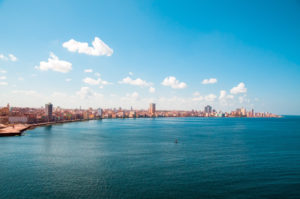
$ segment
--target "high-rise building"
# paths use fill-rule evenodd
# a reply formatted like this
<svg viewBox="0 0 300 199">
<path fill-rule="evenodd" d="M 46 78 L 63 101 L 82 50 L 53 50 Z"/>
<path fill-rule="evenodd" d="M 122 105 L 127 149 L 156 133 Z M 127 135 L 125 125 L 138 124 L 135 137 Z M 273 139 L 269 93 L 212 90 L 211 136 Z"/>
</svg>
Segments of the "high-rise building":
<svg viewBox="0 0 300 199">
<path fill-rule="evenodd" d="M 155 114 L 156 110 L 156 106 L 155 103 L 150 103 L 149 112 L 151 114 Z"/>
<path fill-rule="evenodd" d="M 97 112 L 98 115 L 101 119 L 103 112 L 101 108 L 99 108 L 98 107 Z"/>
<path fill-rule="evenodd" d="M 241 108 L 241 114 L 242 116 L 246 116 L 246 109 L 245 108 Z"/>
<path fill-rule="evenodd" d="M 45 113 L 48 118 L 48 120 L 52 120 L 52 115 L 53 105 L 50 103 L 46 104 L 45 105 Z"/>
<path fill-rule="evenodd" d="M 212 107 L 210 105 L 206 105 L 208 106 L 205 106 L 204 111 L 206 113 L 211 113 L 212 111 Z"/>
</svg>

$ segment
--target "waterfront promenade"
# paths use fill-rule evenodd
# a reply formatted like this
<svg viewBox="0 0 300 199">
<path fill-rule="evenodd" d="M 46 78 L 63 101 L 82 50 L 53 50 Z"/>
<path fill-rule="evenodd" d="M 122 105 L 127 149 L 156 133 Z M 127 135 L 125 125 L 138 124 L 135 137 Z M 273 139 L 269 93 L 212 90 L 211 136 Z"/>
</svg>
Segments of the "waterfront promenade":
<svg viewBox="0 0 300 199">
<path fill-rule="evenodd" d="M 68 120 L 62 121 L 48 122 L 33 124 L 15 124 L 5 125 L 1 126 L 0 131 L 0 137 L 9 136 L 20 136 L 24 131 L 28 129 L 32 129 L 36 127 L 43 126 L 59 124 L 73 122 L 86 121 L 90 119 L 80 119 L 78 120 Z"/>
</svg>

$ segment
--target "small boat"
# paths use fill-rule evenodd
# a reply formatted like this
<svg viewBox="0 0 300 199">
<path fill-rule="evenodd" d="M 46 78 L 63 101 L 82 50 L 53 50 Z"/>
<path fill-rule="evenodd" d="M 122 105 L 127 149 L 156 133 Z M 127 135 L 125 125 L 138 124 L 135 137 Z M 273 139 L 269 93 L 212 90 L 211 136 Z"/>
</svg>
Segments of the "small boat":
<svg viewBox="0 0 300 199">
<path fill-rule="evenodd" d="M 176 138 L 175 141 L 176 145 L 178 142 L 178 140 Z"/>
</svg>

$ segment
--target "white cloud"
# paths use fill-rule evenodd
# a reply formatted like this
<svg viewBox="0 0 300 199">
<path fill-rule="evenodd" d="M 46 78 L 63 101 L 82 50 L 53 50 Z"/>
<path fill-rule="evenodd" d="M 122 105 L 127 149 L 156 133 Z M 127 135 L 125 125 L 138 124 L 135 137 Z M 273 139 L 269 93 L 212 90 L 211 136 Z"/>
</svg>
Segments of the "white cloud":
<svg viewBox="0 0 300 199">
<path fill-rule="evenodd" d="M 225 99 L 226 95 L 226 91 L 225 90 L 221 90 L 220 93 L 219 100 Z"/>
<path fill-rule="evenodd" d="M 102 56 L 107 55 L 105 56 L 110 56 L 113 54 L 113 50 L 100 39 L 101 38 L 95 37 L 94 41 L 92 43 L 92 47 L 86 42 L 79 42 L 73 39 L 71 39 L 68 41 L 63 43 L 63 47 L 68 49 L 68 50 L 72 52 L 76 52 L 89 55 L 98 56 Z"/>
<path fill-rule="evenodd" d="M 200 96 L 200 92 L 197 91 L 192 94 L 195 96 Z"/>
<path fill-rule="evenodd" d="M 7 79 L 6 76 L 0 76 L 0 80 L 4 80 Z"/>
<path fill-rule="evenodd" d="M 196 97 L 192 98 L 192 101 L 202 101 L 204 100 L 208 102 L 211 102 L 215 100 L 217 96 L 213 94 L 210 94 L 205 96 L 201 96 L 199 92 L 195 92 L 193 95 Z"/>
<path fill-rule="evenodd" d="M 140 95 L 136 92 L 131 93 L 133 94 L 129 94 L 129 97 L 131 97 L 135 99 L 137 99 L 139 96 Z M 127 96 L 128 96 L 128 95 L 127 94 Z"/>
<path fill-rule="evenodd" d="M 211 102 L 215 100 L 217 96 L 213 94 L 208 94 L 210 95 L 207 95 L 204 97 L 206 101 Z"/>
<path fill-rule="evenodd" d="M 85 69 L 84 72 L 87 73 L 92 73 L 94 71 L 91 69 Z"/>
<path fill-rule="evenodd" d="M 148 82 L 146 82 L 146 81 L 139 78 L 135 79 L 135 80 L 129 77 L 124 78 L 122 81 L 119 81 L 120 84 L 128 84 L 136 86 L 147 87 L 152 85 L 152 83 Z"/>
<path fill-rule="evenodd" d="M 19 77 L 18 79 L 19 81 L 23 81 L 25 79 L 23 77 Z"/>
<path fill-rule="evenodd" d="M 191 99 L 194 101 L 201 101 L 205 98 L 202 96 L 197 96 Z"/>
<path fill-rule="evenodd" d="M 4 74 L 4 73 L 8 72 L 4 70 L 0 70 L 0 73 Z"/>
<path fill-rule="evenodd" d="M 17 61 L 17 57 L 12 54 L 9 54 L 9 59 L 14 62 Z"/>
<path fill-rule="evenodd" d="M 129 101 L 130 102 L 135 101 L 139 99 L 139 93 L 138 92 L 134 92 L 132 93 L 128 93 L 127 92 L 126 97 L 122 97 L 121 100 L 124 101 Z"/>
<path fill-rule="evenodd" d="M 61 60 L 59 60 L 59 58 L 51 52 L 50 55 L 49 59 L 48 57 L 48 62 L 42 61 L 41 61 L 39 66 L 35 66 L 35 68 L 41 70 L 41 71 L 45 71 L 52 70 L 57 72 L 66 73 L 72 70 L 72 64 L 69 62 Z"/>
<path fill-rule="evenodd" d="M 3 60 L 8 61 L 8 60 L 13 62 L 17 61 L 17 57 L 12 54 L 10 54 L 7 56 L 6 56 L 2 54 L 0 54 L 0 60 Z"/>
<path fill-rule="evenodd" d="M 9 84 L 6 82 L 0 82 L 0 86 L 4 86 Z"/>
<path fill-rule="evenodd" d="M 100 85 L 100 88 L 103 88 L 104 84 L 105 85 L 111 84 L 109 82 L 101 79 L 102 78 L 95 79 L 88 77 L 87 77 L 83 79 L 83 82 L 90 85 Z"/>
<path fill-rule="evenodd" d="M 225 104 L 228 102 L 225 100 L 229 99 L 233 99 L 235 97 L 232 95 L 227 95 L 227 92 L 225 90 L 221 90 L 220 93 L 219 99 L 221 102 L 221 103 Z"/>
<path fill-rule="evenodd" d="M 149 90 L 150 93 L 155 93 L 156 89 L 154 87 L 150 87 Z"/>
<path fill-rule="evenodd" d="M 208 79 L 204 79 L 202 82 L 202 84 L 213 84 L 217 83 L 217 79 L 215 78 L 212 78 Z"/>
<path fill-rule="evenodd" d="M 81 89 L 80 90 L 76 92 L 76 96 L 77 95 L 82 99 L 87 99 L 94 96 L 100 95 L 102 94 L 99 94 L 93 91 L 91 88 L 87 87 L 81 87 Z"/>
<path fill-rule="evenodd" d="M 187 87 L 186 83 L 182 82 L 178 82 L 180 81 L 175 78 L 177 77 L 171 76 L 167 77 L 166 77 L 161 84 L 165 86 L 169 86 L 174 89 L 182 89 Z"/>
<path fill-rule="evenodd" d="M 227 95 L 226 98 L 230 99 L 234 99 L 234 96 L 232 95 Z"/>
<path fill-rule="evenodd" d="M 101 75 L 101 74 L 97 72 L 93 74 L 97 75 L 96 76 L 100 77 Z"/>
<path fill-rule="evenodd" d="M 67 82 L 69 82 L 73 79 L 70 78 L 66 78 L 65 81 Z"/>
<path fill-rule="evenodd" d="M 133 76 L 133 72 L 129 72 L 129 75 L 132 76 Z"/>
<path fill-rule="evenodd" d="M 239 83 L 236 87 L 233 87 L 230 91 L 231 94 L 246 93 L 247 92 L 247 88 L 246 88 L 244 83 L 243 82 Z"/>
<path fill-rule="evenodd" d="M 7 57 L 2 54 L 0 54 L 0 60 L 7 60 Z"/>
</svg>

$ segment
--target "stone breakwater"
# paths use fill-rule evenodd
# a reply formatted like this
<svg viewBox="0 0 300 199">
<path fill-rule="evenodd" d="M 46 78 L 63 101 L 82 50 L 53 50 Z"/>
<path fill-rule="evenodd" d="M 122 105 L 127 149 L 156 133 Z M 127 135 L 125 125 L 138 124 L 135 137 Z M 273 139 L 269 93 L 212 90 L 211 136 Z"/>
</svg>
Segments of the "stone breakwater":
<svg viewBox="0 0 300 199">
<path fill-rule="evenodd" d="M 4 125 L 0 126 L 0 137 L 7 136 L 18 136 L 22 135 L 23 132 L 28 129 L 34 129 L 35 127 L 51 125 L 66 123 L 73 122 L 86 121 L 88 120 L 67 120 L 65 121 L 49 122 L 33 124 L 16 124 Z"/>
</svg>

